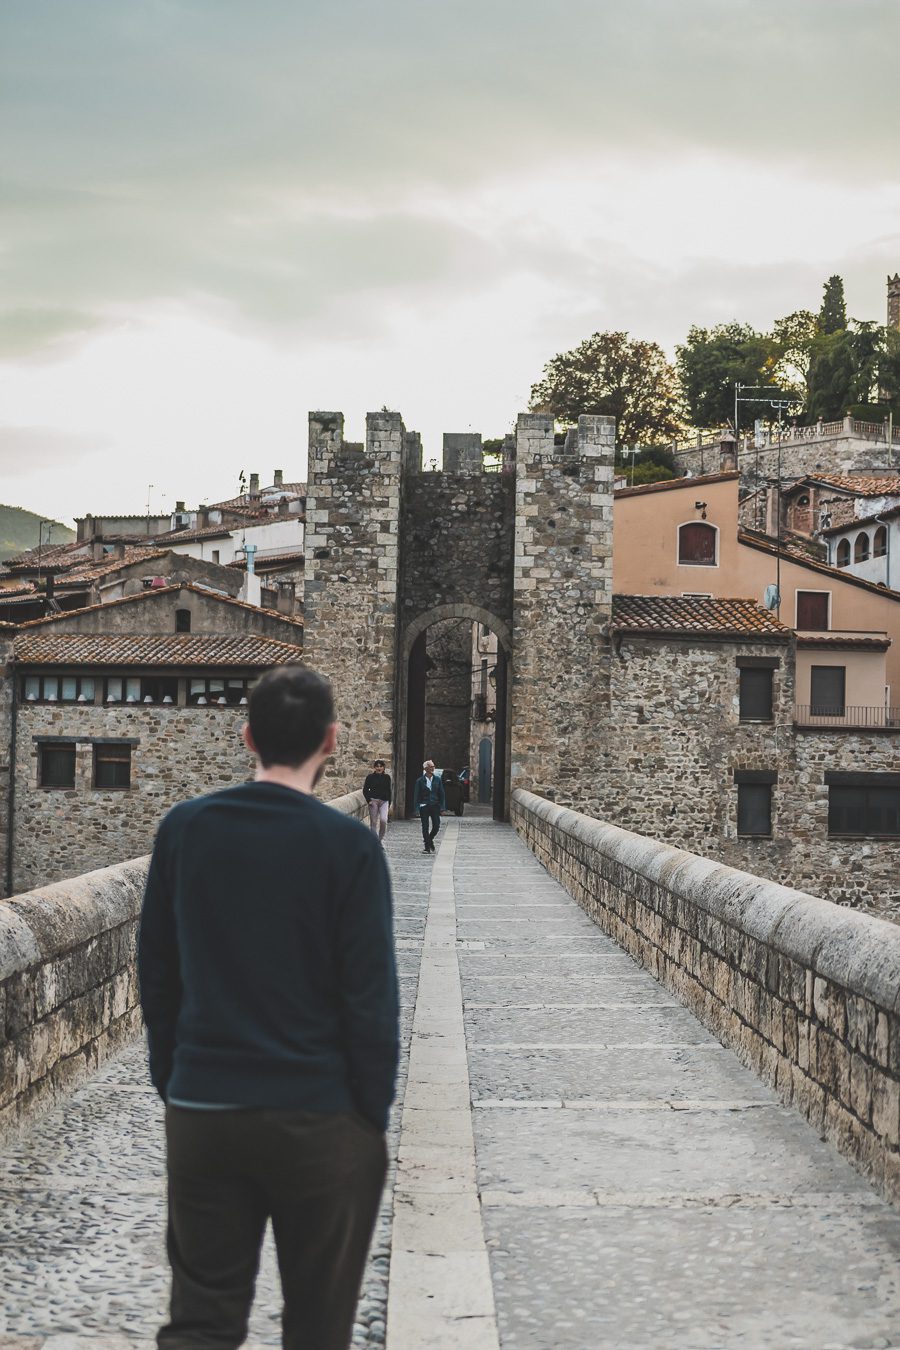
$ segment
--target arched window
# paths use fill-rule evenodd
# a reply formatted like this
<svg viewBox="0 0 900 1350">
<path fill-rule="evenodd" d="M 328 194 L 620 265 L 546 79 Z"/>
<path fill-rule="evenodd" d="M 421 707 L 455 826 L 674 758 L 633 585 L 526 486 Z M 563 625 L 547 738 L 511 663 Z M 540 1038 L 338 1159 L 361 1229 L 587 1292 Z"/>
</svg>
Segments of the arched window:
<svg viewBox="0 0 900 1350">
<path fill-rule="evenodd" d="M 851 552 L 849 540 L 843 539 L 838 543 L 837 550 L 837 567 L 845 567 L 849 565 L 851 560 Z"/>
<path fill-rule="evenodd" d="M 873 544 L 873 557 L 882 557 L 886 555 L 887 549 L 887 530 L 886 526 L 879 526 L 875 532 Z"/>
<path fill-rule="evenodd" d="M 714 526 L 697 521 L 679 525 L 678 534 L 678 563 L 682 565 L 698 565 L 713 566 L 717 565 L 717 530 Z"/>
<path fill-rule="evenodd" d="M 191 632 L 191 610 L 184 608 L 180 608 L 176 610 L 176 632 Z"/>
<path fill-rule="evenodd" d="M 869 556 L 869 538 L 867 533 L 863 532 L 856 537 L 854 548 L 854 562 L 858 563 L 868 560 Z"/>
</svg>

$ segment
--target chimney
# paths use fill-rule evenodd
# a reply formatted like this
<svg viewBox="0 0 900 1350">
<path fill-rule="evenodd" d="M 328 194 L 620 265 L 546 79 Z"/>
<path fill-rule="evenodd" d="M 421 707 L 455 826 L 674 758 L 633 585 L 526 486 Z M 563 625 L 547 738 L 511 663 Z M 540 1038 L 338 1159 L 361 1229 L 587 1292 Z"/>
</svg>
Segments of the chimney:
<svg viewBox="0 0 900 1350">
<path fill-rule="evenodd" d="M 92 542 L 92 559 L 94 563 L 102 562 L 105 556 L 102 539 L 96 537 Z"/>
<path fill-rule="evenodd" d="M 275 469 L 273 479 L 275 489 L 276 488 L 282 488 L 283 484 L 283 470 L 279 469 Z"/>
<path fill-rule="evenodd" d="M 723 434 L 720 440 L 720 472 L 727 472 L 734 471 L 737 467 L 736 444 L 734 436 L 730 431 Z"/>
<path fill-rule="evenodd" d="M 177 500 L 175 506 L 175 514 L 181 514 L 185 512 L 185 501 L 181 500 Z"/>
<path fill-rule="evenodd" d="M 124 542 L 116 542 L 114 549 L 114 555 L 117 559 L 121 559 L 125 558 L 126 546 Z"/>
<path fill-rule="evenodd" d="M 249 495 L 252 497 L 259 497 L 259 473 L 250 473 Z"/>
</svg>

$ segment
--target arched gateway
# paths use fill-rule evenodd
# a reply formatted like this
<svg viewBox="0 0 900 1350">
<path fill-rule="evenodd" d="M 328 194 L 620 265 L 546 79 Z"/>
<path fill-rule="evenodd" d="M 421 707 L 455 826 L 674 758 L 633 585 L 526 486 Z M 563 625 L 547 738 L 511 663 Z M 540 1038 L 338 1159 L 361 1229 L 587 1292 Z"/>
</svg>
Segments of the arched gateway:
<svg viewBox="0 0 900 1350">
<path fill-rule="evenodd" d="M 341 413 L 311 413 L 305 551 L 305 659 L 333 680 L 344 731 L 330 780 L 333 793 L 358 787 L 376 755 L 392 763 L 398 809 L 403 810 L 406 783 L 426 752 L 425 689 L 456 675 L 460 694 L 444 699 L 444 724 L 429 723 L 431 740 L 461 748 L 460 718 L 465 704 L 468 764 L 488 731 L 494 742 L 492 774 L 494 814 L 506 816 L 511 787 L 522 785 L 557 796 L 571 773 L 571 762 L 599 750 L 596 698 L 583 698 L 586 682 L 601 685 L 611 601 L 613 418 L 584 416 L 564 444 L 556 444 L 550 416 L 525 414 L 492 465 L 485 465 L 480 435 L 445 435 L 442 472 L 422 472 L 421 438 L 405 429 L 398 413 L 368 414 L 366 444 L 345 443 Z M 443 669 L 438 651 L 449 652 Z"/>
</svg>

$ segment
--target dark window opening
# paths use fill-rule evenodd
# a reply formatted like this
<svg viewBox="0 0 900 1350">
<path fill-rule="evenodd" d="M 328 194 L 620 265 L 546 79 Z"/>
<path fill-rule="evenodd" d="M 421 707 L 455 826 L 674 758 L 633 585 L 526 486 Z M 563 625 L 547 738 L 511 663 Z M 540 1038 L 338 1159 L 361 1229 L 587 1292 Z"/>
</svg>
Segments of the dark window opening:
<svg viewBox="0 0 900 1350">
<path fill-rule="evenodd" d="M 53 743 L 38 746 L 39 766 L 39 785 L 44 788 L 63 789 L 72 789 L 75 785 L 75 743 Z"/>
<path fill-rule="evenodd" d="M 94 761 L 94 784 L 95 788 L 116 789 L 130 788 L 131 783 L 131 744 L 111 744 L 95 744 L 93 749 Z"/>
<path fill-rule="evenodd" d="M 175 615 L 176 621 L 176 632 L 191 632 L 191 613 L 190 609 L 178 608 Z"/>
<path fill-rule="evenodd" d="M 837 567 L 845 567 L 849 565 L 851 560 L 851 551 L 849 541 L 843 538 L 838 544 L 837 551 Z"/>
<path fill-rule="evenodd" d="M 109 704 L 156 704 L 175 705 L 178 701 L 178 679 L 173 677 L 110 676 L 104 681 L 104 703 Z"/>
<path fill-rule="evenodd" d="M 887 549 L 887 530 L 885 526 L 880 526 L 875 532 L 873 543 L 873 557 L 882 557 L 886 555 Z"/>
<path fill-rule="evenodd" d="M 232 706 L 246 704 L 249 694 L 251 680 L 239 678 L 198 678 L 189 679 L 188 690 L 188 703 L 195 706 L 209 704 Z"/>
<path fill-rule="evenodd" d="M 738 803 L 738 820 L 737 827 L 739 836 L 771 836 L 771 803 L 772 783 L 751 783 L 737 783 Z"/>
<path fill-rule="evenodd" d="M 829 790 L 828 835 L 873 836 L 900 836 L 900 786 L 842 786 L 830 785 Z"/>
<path fill-rule="evenodd" d="M 742 668 L 739 672 L 739 688 L 740 710 L 739 715 L 741 721 L 771 721 L 773 714 L 773 669 Z"/>
<path fill-rule="evenodd" d="M 803 631 L 829 631 L 829 593 L 825 592 L 801 591 L 797 590 L 797 629 Z"/>
<path fill-rule="evenodd" d="M 28 675 L 23 678 L 21 688 L 21 701 L 30 703 L 39 702 L 93 703 L 96 685 L 93 677 L 89 677 L 48 675 L 49 676 Z"/>
<path fill-rule="evenodd" d="M 867 561 L 869 557 L 869 538 L 867 533 L 863 532 L 858 535 L 855 542 L 854 551 L 854 562 L 860 562 Z"/>
<path fill-rule="evenodd" d="M 716 537 L 717 533 L 716 528 L 702 522 L 692 522 L 680 526 L 678 533 L 678 564 L 716 566 Z"/>
<path fill-rule="evenodd" d="M 812 716 L 842 716 L 845 711 L 845 696 L 846 668 L 842 666 L 812 666 L 810 676 L 810 711 Z"/>
</svg>

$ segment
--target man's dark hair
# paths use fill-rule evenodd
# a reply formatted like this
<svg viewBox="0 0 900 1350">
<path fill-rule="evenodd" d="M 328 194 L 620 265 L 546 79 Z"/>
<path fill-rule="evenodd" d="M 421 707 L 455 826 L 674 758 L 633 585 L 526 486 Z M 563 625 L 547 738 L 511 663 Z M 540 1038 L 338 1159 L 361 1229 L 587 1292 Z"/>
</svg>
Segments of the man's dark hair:
<svg viewBox="0 0 900 1350">
<path fill-rule="evenodd" d="M 335 719 L 331 685 L 324 677 L 300 665 L 292 664 L 269 669 L 256 683 L 249 696 L 248 717 L 251 735 L 262 765 L 267 768 L 277 764 L 296 768 L 320 748 L 328 728 Z"/>
<path fill-rule="evenodd" d="M 381 759 L 376 759 L 373 763 L 373 767 L 381 766 L 383 768 L 385 765 L 385 761 Z"/>
</svg>

